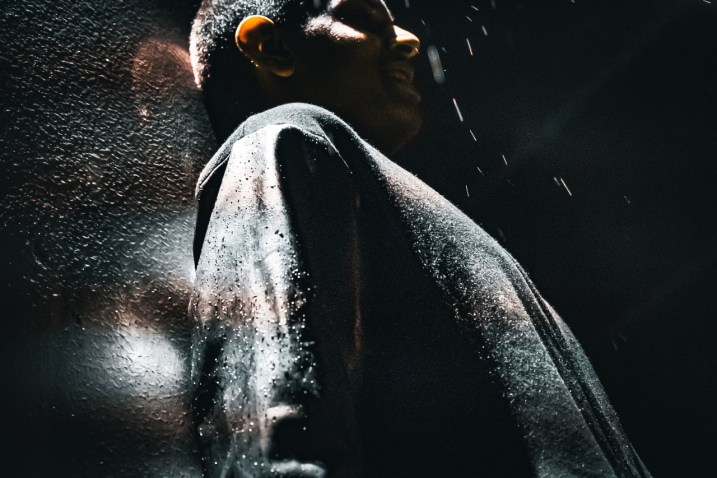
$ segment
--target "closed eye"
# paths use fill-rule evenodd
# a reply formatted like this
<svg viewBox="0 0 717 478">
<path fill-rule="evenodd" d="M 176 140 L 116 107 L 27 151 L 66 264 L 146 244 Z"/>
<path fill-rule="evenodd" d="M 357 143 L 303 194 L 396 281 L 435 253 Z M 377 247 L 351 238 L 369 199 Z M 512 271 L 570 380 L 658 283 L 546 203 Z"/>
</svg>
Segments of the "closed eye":
<svg viewBox="0 0 717 478">
<path fill-rule="evenodd" d="M 369 33 L 379 33 L 386 29 L 391 27 L 393 20 L 389 13 L 382 4 L 365 0 L 355 0 L 353 1 L 345 1 L 339 4 L 334 14 L 337 15 L 342 22 L 350 26 Z"/>
</svg>

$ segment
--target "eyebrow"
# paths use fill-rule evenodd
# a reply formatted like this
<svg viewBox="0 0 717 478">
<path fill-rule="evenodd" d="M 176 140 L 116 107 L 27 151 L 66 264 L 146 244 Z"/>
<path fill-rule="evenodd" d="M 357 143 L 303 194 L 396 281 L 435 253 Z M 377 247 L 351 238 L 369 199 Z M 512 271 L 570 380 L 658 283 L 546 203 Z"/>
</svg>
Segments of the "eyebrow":
<svg viewBox="0 0 717 478">
<path fill-rule="evenodd" d="M 351 2 L 355 3 L 358 2 L 362 2 L 370 6 L 377 8 L 381 8 L 385 10 L 389 17 L 392 23 L 395 22 L 395 18 L 388 7 L 383 1 L 379 0 L 343 0 L 343 2 L 340 0 L 333 6 L 338 6 L 338 4 L 345 2 Z"/>
</svg>

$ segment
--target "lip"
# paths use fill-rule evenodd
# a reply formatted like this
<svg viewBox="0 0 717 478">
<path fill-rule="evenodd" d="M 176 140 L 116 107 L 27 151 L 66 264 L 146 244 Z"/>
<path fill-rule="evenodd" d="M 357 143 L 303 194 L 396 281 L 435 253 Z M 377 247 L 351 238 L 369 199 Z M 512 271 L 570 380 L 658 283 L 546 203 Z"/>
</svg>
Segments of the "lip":
<svg viewBox="0 0 717 478">
<path fill-rule="evenodd" d="M 411 65 L 403 63 L 395 63 L 384 68 L 384 73 L 390 78 L 398 82 L 410 85 L 413 83 L 414 75 L 414 69 Z"/>
<path fill-rule="evenodd" d="M 385 84 L 389 91 L 412 104 L 417 104 L 422 99 L 416 88 L 414 87 L 413 82 L 415 76 L 413 64 L 403 62 L 395 62 L 390 64 L 383 69 L 385 80 Z"/>
</svg>

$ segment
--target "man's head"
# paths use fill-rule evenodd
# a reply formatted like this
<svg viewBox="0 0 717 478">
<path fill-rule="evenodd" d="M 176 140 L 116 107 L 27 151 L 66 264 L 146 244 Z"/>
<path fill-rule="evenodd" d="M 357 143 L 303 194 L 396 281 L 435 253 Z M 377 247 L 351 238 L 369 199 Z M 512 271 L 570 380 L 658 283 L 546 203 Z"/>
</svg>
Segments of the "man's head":
<svg viewBox="0 0 717 478">
<path fill-rule="evenodd" d="M 193 26 L 191 50 L 196 79 L 204 92 L 208 110 L 217 135 L 223 140 L 249 114 L 277 105 L 293 102 L 306 102 L 327 108 L 342 117 L 363 136 L 386 154 L 391 154 L 413 137 L 420 127 L 419 96 L 413 85 L 413 59 L 418 52 L 419 42 L 414 35 L 393 25 L 393 20 L 383 0 L 204 0 Z"/>
</svg>

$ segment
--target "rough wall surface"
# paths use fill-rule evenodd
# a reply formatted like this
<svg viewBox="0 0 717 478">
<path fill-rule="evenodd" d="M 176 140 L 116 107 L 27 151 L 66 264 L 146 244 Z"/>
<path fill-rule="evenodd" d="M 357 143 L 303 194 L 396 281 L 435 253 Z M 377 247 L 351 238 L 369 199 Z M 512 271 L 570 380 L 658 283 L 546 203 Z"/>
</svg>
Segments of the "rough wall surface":
<svg viewBox="0 0 717 478">
<path fill-rule="evenodd" d="M 3 293 L 2 374 L 3 445 L 0 451 L 0 476 L 188 477 L 197 475 L 186 387 L 187 292 L 192 280 L 191 242 L 194 219 L 193 188 L 198 172 L 216 147 L 190 69 L 187 44 L 193 9 L 190 1 L 38 1 L 3 1 L 0 23 L 4 48 L 0 54 L 2 103 L 2 177 L 0 270 Z"/>
</svg>

